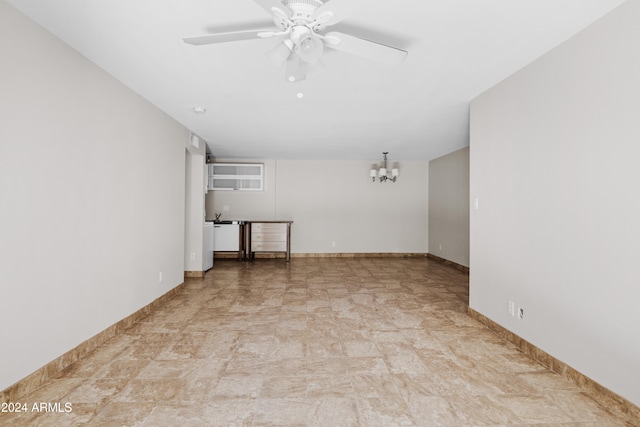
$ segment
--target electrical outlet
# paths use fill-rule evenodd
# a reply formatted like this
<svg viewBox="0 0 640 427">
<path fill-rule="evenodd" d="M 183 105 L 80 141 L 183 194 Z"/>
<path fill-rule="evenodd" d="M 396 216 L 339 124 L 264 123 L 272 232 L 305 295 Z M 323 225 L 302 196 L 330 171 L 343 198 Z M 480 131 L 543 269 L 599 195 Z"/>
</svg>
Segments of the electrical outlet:
<svg viewBox="0 0 640 427">
<path fill-rule="evenodd" d="M 336 242 L 334 241 L 332 241 L 331 244 L 332 247 L 336 247 Z"/>
<path fill-rule="evenodd" d="M 229 205 L 223 205 L 223 211 L 227 212 L 228 210 L 229 212 Z"/>
<path fill-rule="evenodd" d="M 439 251 L 442 251 L 442 244 L 439 244 Z"/>
<path fill-rule="evenodd" d="M 190 260 L 193 261 L 195 260 L 195 253 L 191 252 L 190 255 Z"/>
<path fill-rule="evenodd" d="M 508 311 L 509 315 L 514 316 L 515 316 L 515 303 L 512 301 L 508 301 Z"/>
<path fill-rule="evenodd" d="M 159 279 L 158 278 L 159 282 L 160 284 L 163 280 L 163 273 L 161 272 L 159 272 L 159 277 L 158 275 Z"/>
</svg>

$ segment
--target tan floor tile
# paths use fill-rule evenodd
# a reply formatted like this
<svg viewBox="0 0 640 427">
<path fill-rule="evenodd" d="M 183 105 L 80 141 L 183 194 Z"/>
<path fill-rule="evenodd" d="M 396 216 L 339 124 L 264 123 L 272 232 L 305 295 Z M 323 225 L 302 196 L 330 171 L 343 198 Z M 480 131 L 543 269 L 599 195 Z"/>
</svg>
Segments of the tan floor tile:
<svg viewBox="0 0 640 427">
<path fill-rule="evenodd" d="M 506 408 L 513 412 L 524 424 L 560 423 L 565 422 L 573 422 L 573 419 L 550 399 L 544 396 L 510 395 L 498 395 L 494 396 L 487 396 L 493 401 L 502 408 Z"/>
<path fill-rule="evenodd" d="M 410 395 L 406 401 L 410 411 L 417 426 L 431 427 L 436 426 L 464 426 L 466 421 L 465 416 L 450 405 L 445 397 L 438 396 L 416 395 Z"/>
<path fill-rule="evenodd" d="M 232 374 L 221 377 L 213 393 L 214 398 L 230 399 L 245 398 L 256 398 L 262 386 L 264 378 L 254 374 Z"/>
<path fill-rule="evenodd" d="M 407 401 L 412 396 L 442 396 L 447 395 L 442 384 L 430 374 L 424 375 L 410 375 L 402 373 L 403 374 L 392 374 L 391 377 L 400 395 Z"/>
<path fill-rule="evenodd" d="M 29 410 L 25 413 L 4 413 L 0 414 L 0 425 L 9 427 L 32 427 L 36 426 L 49 427 L 72 426 L 91 425 L 99 406 L 96 404 L 88 404 L 78 403 L 74 404 L 70 407 L 65 407 L 63 402 L 59 407 L 61 412 L 41 412 L 34 409 L 33 404 L 37 405 L 41 402 L 30 401 L 29 404 Z M 48 405 L 49 401 L 43 402 Z"/>
<path fill-rule="evenodd" d="M 124 389 L 113 398 L 113 401 L 118 402 L 138 403 L 143 404 L 156 402 L 167 403 L 175 403 L 186 399 L 187 381 L 183 379 L 173 378 L 168 379 L 134 379 L 128 382 Z"/>
<path fill-rule="evenodd" d="M 345 340 L 343 339 L 342 343 L 344 351 L 345 356 L 350 357 L 375 357 L 380 355 L 378 348 L 373 340 L 355 340 L 357 339 L 349 340 Z"/>
<path fill-rule="evenodd" d="M 314 334 L 305 339 L 306 352 L 308 360 L 319 360 L 321 361 L 330 358 L 336 358 L 344 356 L 342 344 L 339 337 L 330 335 L 322 336 Z"/>
<path fill-rule="evenodd" d="M 142 379 L 149 378 L 161 379 L 178 378 L 182 378 L 189 377 L 192 372 L 201 368 L 199 361 L 190 359 L 185 360 L 152 360 L 137 373 L 136 378 Z"/>
<path fill-rule="evenodd" d="M 255 410 L 255 414 L 253 418 L 253 427 L 271 427 L 275 426 L 290 427 L 302 427 L 307 426 L 307 414 L 309 405 L 307 399 L 261 399 L 256 402 Z"/>
<path fill-rule="evenodd" d="M 101 405 L 123 390 L 130 380 L 125 379 L 109 378 L 98 378 L 84 381 L 80 386 L 76 388 L 64 397 L 65 401 L 71 402 L 74 404 L 94 404 Z"/>
<path fill-rule="evenodd" d="M 386 396 L 388 397 L 374 398 L 370 397 L 366 398 L 358 398 L 357 403 L 360 425 L 371 427 L 415 427 L 416 425 L 408 408 L 402 399 Z"/>
<path fill-rule="evenodd" d="M 611 421 L 611 416 L 600 406 L 584 393 L 574 390 L 558 390 L 549 392 L 549 398 L 553 400 L 554 404 L 557 406 L 572 419 L 577 422 L 588 422 L 603 423 Z"/>
<path fill-rule="evenodd" d="M 268 357 L 270 360 L 293 359 L 297 358 L 302 359 L 306 358 L 306 353 L 305 336 L 303 333 L 290 330 L 285 330 L 279 329 L 276 333 L 270 347 Z"/>
<path fill-rule="evenodd" d="M 98 371 L 94 376 L 98 378 L 108 378 L 131 379 L 137 376 L 141 370 L 145 368 L 150 362 L 150 360 L 143 360 L 115 359 Z"/>
<path fill-rule="evenodd" d="M 253 421 L 255 413 L 256 401 L 252 399 L 223 399 L 217 398 L 203 407 L 204 415 L 200 426 L 221 427 L 227 427 L 231 426 L 238 427 L 250 427 L 254 425 Z"/>
<path fill-rule="evenodd" d="M 150 402 L 139 403 L 123 402 L 113 402 L 98 409 L 97 413 L 90 421 L 90 425 L 103 427 L 118 427 L 123 426 L 138 427 L 143 425 L 145 420 L 154 409 L 157 404 Z"/>
<path fill-rule="evenodd" d="M 316 426 L 318 427 L 333 426 L 347 427 L 359 425 L 357 407 L 355 399 L 351 398 L 323 397 L 322 398 L 311 400 L 309 406 L 307 416 L 307 426 Z"/>
<path fill-rule="evenodd" d="M 174 405 L 158 404 L 153 410 L 145 419 L 142 425 L 144 427 L 173 427 L 177 426 L 184 427 L 200 427 L 204 425 L 210 425 L 206 420 L 205 408 L 201 406 L 187 405 Z"/>
<path fill-rule="evenodd" d="M 261 375 L 274 363 L 267 358 L 253 357 L 238 357 L 235 353 L 227 363 L 223 375 Z"/>
<path fill-rule="evenodd" d="M 26 398 L 31 402 L 71 402 L 72 413 L 0 414 L 0 425 L 23 426 L 73 425 L 104 426 L 323 426 L 524 426 L 532 424 L 549 427 L 630 427 L 613 417 L 570 382 L 542 367 L 468 316 L 468 275 L 428 259 L 349 258 L 297 258 L 286 264 L 283 259 L 259 259 L 248 263 L 222 259 L 201 279 L 189 279 L 182 292 L 69 368 Z"/>
<path fill-rule="evenodd" d="M 396 397 L 400 398 L 399 392 L 391 376 L 387 374 L 361 373 L 362 374 L 355 374 L 350 376 L 350 380 L 356 396 L 364 398 L 378 398 L 382 399 Z"/>
<path fill-rule="evenodd" d="M 86 383 L 86 380 L 79 378 L 59 378 L 57 379 L 51 380 L 33 392 L 25 396 L 21 401 L 24 402 L 45 402 L 52 401 L 50 402 L 60 401 Z"/>
<path fill-rule="evenodd" d="M 343 376 L 347 375 L 348 361 L 351 359 L 339 358 L 317 359 L 308 358 L 306 367 L 308 375 L 328 375 Z"/>
<path fill-rule="evenodd" d="M 259 394 L 259 398 L 264 399 L 302 398 L 307 397 L 307 380 L 305 375 L 299 375 L 295 376 L 266 377 L 263 382 Z"/>
<path fill-rule="evenodd" d="M 306 379 L 307 387 L 307 396 L 311 398 L 328 398 L 326 397 L 340 398 L 352 396 L 355 396 L 355 392 L 349 376 L 325 375 L 308 375 Z"/>
<path fill-rule="evenodd" d="M 306 358 L 292 358 L 290 359 L 281 359 L 269 360 L 268 363 L 264 364 L 261 372 L 266 376 L 274 377 L 295 376 L 303 376 L 307 374 L 307 363 Z"/>
<path fill-rule="evenodd" d="M 515 425 L 523 423 L 510 409 L 504 406 L 500 405 L 499 401 L 493 400 L 483 395 L 455 395 L 446 397 L 448 402 L 457 414 L 462 414 L 465 420 L 464 424 L 469 425 Z"/>
</svg>

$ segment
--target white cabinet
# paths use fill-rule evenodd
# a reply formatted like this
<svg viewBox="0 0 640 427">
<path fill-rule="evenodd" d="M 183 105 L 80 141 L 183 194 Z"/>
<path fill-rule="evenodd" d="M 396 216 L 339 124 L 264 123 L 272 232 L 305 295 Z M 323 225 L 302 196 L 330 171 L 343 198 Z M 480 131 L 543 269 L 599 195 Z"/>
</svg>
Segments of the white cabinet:
<svg viewBox="0 0 640 427">
<path fill-rule="evenodd" d="M 208 165 L 209 190 L 224 190 L 247 191 L 263 191 L 264 187 L 264 164 L 228 163 L 213 163 Z"/>
<path fill-rule="evenodd" d="M 239 251 L 240 247 L 240 224 L 214 224 L 214 251 L 226 252 L 227 251 Z"/>
<path fill-rule="evenodd" d="M 203 270 L 208 270 L 213 267 L 214 235 L 214 224 L 210 222 L 205 222 L 204 227 L 204 255 L 203 266 Z"/>
</svg>

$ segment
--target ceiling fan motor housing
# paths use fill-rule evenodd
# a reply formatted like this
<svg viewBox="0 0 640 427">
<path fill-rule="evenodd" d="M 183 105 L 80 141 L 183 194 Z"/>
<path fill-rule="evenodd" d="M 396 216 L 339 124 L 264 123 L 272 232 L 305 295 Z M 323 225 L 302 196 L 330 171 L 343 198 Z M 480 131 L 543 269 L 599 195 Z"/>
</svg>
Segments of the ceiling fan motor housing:
<svg viewBox="0 0 640 427">
<path fill-rule="evenodd" d="M 310 13 L 318 7 L 323 5 L 323 2 L 320 0 L 282 0 L 282 3 L 294 12 L 301 11 L 306 8 Z"/>
<path fill-rule="evenodd" d="M 293 13 L 290 19 L 296 24 L 301 25 L 305 25 L 310 23 L 314 20 L 313 13 L 318 7 L 322 6 L 323 2 L 319 0 L 283 0 L 283 4 L 293 12 Z"/>
</svg>

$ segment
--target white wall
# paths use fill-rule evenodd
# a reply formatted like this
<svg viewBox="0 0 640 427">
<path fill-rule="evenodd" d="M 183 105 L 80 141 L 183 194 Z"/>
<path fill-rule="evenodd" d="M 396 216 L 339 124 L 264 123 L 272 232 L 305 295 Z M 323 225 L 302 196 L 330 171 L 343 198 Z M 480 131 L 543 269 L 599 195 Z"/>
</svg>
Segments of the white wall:
<svg viewBox="0 0 640 427">
<path fill-rule="evenodd" d="M 629 1 L 576 36 L 474 100 L 471 107 L 471 198 L 479 198 L 479 210 L 471 212 L 471 307 L 632 402 L 640 406 L 640 309 L 640 273 L 637 266 L 640 255 L 640 167 L 640 54 L 640 1 Z M 508 314 L 508 299 L 525 308 L 525 317 L 521 320 Z"/>
<path fill-rule="evenodd" d="M 293 220 L 292 233 L 292 253 L 369 253 L 382 252 L 405 253 L 426 253 L 428 238 L 428 162 L 399 162 L 400 176 L 397 182 L 373 183 L 368 173 L 373 163 L 362 161 L 300 161 L 266 160 L 265 164 L 266 182 L 265 191 L 260 193 L 212 191 L 207 195 L 207 217 L 214 218 L 214 212 L 221 212 L 224 205 L 229 206 L 229 212 L 223 212 L 223 219 L 277 220 Z"/>
<path fill-rule="evenodd" d="M 0 286 L 0 343 L 0 390 L 5 388 L 172 289 L 183 281 L 185 164 L 184 153 L 189 134 L 187 130 L 5 3 L 0 1 Z M 159 283 L 159 272 L 163 272 L 163 281 Z"/>
<path fill-rule="evenodd" d="M 429 253 L 464 266 L 469 266 L 469 147 L 465 147 L 429 162 Z"/>
<path fill-rule="evenodd" d="M 205 209 L 205 177 L 208 172 L 208 170 L 205 175 L 205 141 L 198 139 L 200 142 L 198 148 L 189 146 L 185 153 L 185 221 L 184 228 L 185 232 L 184 253 L 184 267 L 185 271 L 196 272 L 204 271 L 204 231 Z"/>
</svg>

